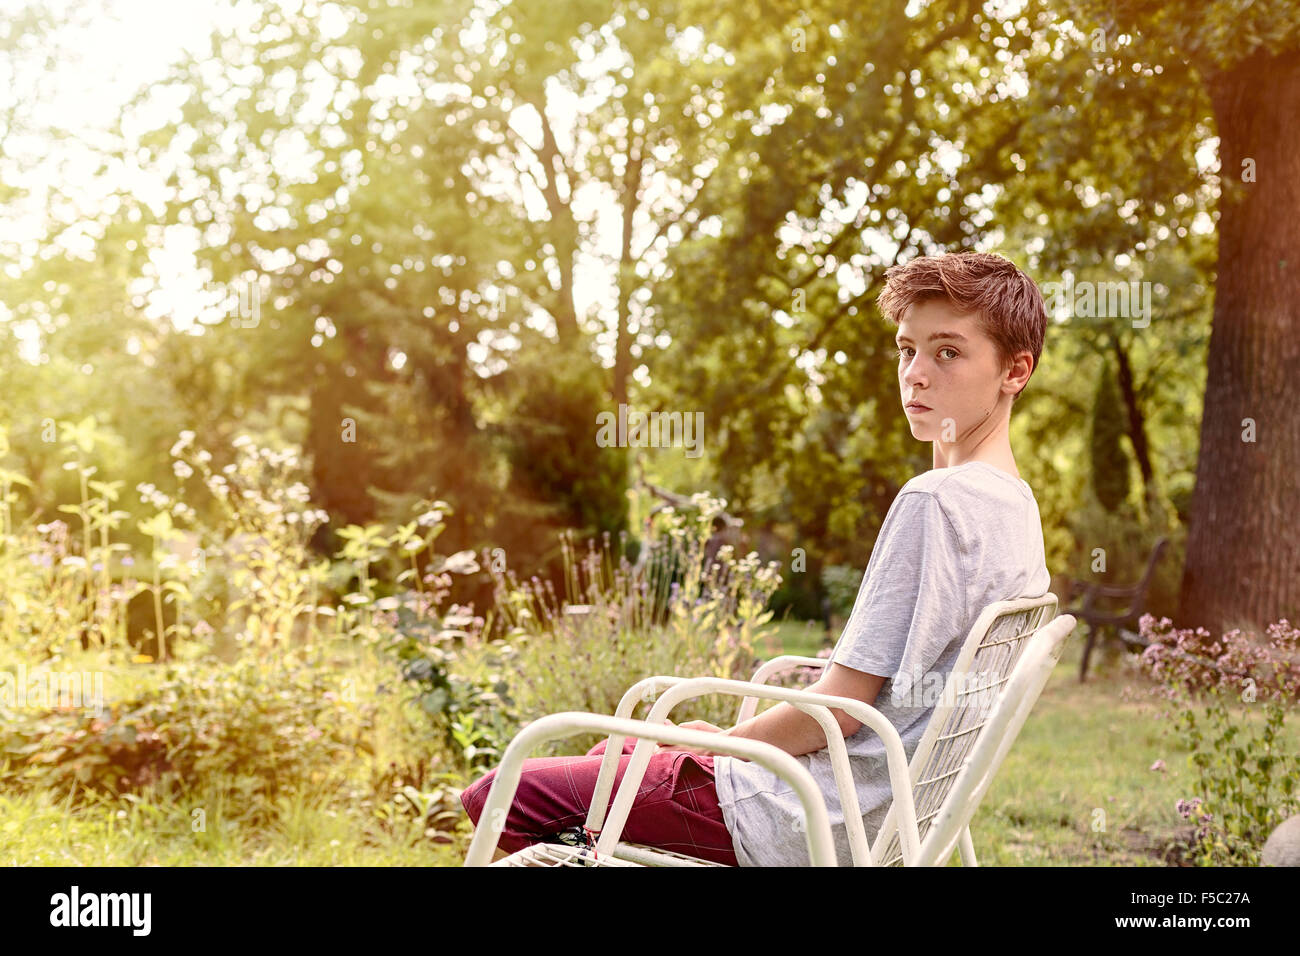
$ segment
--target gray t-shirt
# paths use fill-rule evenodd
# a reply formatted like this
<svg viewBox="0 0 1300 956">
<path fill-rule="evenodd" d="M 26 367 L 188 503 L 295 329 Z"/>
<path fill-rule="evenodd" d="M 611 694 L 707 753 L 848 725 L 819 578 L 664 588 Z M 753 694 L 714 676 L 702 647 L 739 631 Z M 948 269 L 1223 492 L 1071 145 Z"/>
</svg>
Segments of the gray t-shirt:
<svg viewBox="0 0 1300 956">
<path fill-rule="evenodd" d="M 915 752 L 934 707 L 914 704 L 903 695 L 928 672 L 949 673 L 980 611 L 997 601 L 1046 595 L 1050 587 L 1038 505 L 1029 484 L 986 462 L 970 462 L 954 467 L 933 469 L 909 479 L 892 503 L 874 547 L 849 620 L 829 660 L 886 679 L 873 705 L 898 729 L 909 761 Z M 789 783 L 755 762 L 722 755 L 714 757 L 716 786 L 722 811 L 740 866 L 809 866 L 803 807 Z M 883 748 L 879 738 L 866 724 L 845 740 L 869 844 L 874 841 L 893 798 Z M 829 752 L 824 748 L 795 757 L 811 774 L 824 796 L 840 866 L 853 865 Z"/>
</svg>

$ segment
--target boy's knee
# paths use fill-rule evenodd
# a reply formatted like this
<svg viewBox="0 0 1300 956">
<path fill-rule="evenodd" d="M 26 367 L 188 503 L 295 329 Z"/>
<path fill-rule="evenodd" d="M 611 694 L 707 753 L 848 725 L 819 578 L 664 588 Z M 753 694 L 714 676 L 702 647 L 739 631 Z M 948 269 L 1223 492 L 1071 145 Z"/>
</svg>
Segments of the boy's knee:
<svg viewBox="0 0 1300 956">
<path fill-rule="evenodd" d="M 493 770 L 473 783 L 458 795 L 462 806 L 473 822 L 477 824 L 487 799 L 496 771 Z"/>
</svg>

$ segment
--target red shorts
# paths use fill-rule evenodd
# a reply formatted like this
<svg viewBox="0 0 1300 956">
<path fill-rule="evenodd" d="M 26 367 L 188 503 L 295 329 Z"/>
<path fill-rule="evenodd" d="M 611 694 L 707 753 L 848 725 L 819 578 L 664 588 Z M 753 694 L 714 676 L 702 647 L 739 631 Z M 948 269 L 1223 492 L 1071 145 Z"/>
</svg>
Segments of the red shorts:
<svg viewBox="0 0 1300 956">
<path fill-rule="evenodd" d="M 713 757 L 682 751 L 653 752 L 619 840 L 665 849 L 732 866 L 738 865 L 718 801 L 714 778 Z M 525 758 L 517 789 L 498 846 L 510 853 L 553 836 L 560 831 L 584 824 L 607 743 L 604 739 L 582 757 Z M 476 827 L 497 772 L 493 770 L 460 793 L 460 801 Z M 612 806 L 637 741 L 626 738 L 609 801 Z"/>
</svg>

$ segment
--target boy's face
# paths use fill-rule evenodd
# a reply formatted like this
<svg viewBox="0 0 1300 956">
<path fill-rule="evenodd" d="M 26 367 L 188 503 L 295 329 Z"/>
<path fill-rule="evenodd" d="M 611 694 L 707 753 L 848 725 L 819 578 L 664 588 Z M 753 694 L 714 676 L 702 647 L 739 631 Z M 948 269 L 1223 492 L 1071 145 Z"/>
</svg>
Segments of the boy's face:
<svg viewBox="0 0 1300 956">
<path fill-rule="evenodd" d="M 1002 370 L 998 364 L 995 344 L 979 329 L 977 313 L 961 314 L 944 299 L 931 299 L 910 306 L 898 326 L 896 340 L 901 354 L 898 361 L 900 396 L 914 437 L 922 441 L 940 440 L 945 444 L 955 443 L 989 416 L 1001 397 Z M 906 407 L 915 401 L 928 408 Z"/>
</svg>

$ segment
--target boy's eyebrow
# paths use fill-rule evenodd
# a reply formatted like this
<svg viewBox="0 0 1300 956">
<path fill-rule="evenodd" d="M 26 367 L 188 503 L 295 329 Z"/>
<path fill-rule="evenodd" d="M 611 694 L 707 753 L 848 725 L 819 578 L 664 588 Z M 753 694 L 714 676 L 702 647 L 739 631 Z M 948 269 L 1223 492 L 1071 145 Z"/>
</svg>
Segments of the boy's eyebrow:
<svg viewBox="0 0 1300 956">
<path fill-rule="evenodd" d="M 928 341 L 934 341 L 940 339 L 949 339 L 961 342 L 966 342 L 967 338 L 958 333 L 942 331 L 934 333 L 929 336 Z M 895 339 L 896 344 L 900 344 L 905 341 L 910 342 L 909 338 L 900 334 Z"/>
</svg>

